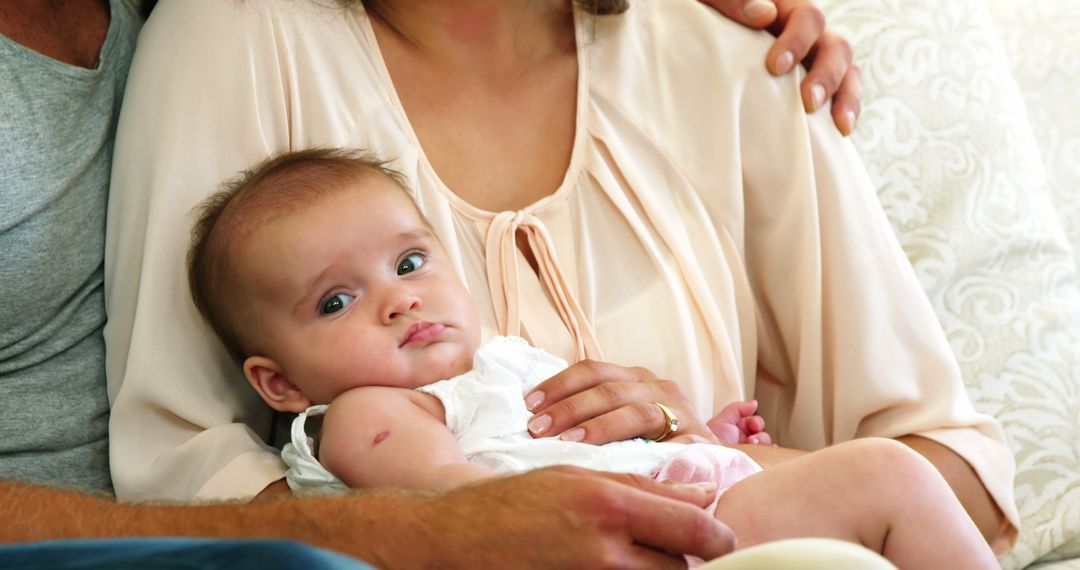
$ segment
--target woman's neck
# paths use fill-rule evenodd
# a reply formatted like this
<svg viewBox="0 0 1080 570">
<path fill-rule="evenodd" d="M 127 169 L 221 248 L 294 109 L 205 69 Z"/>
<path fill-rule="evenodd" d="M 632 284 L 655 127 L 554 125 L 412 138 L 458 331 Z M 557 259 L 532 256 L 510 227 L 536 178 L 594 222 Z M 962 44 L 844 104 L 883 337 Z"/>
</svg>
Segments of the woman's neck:
<svg viewBox="0 0 1080 570">
<path fill-rule="evenodd" d="M 422 56 L 434 63 L 467 72 L 496 77 L 515 74 L 555 56 L 564 54 L 575 46 L 571 0 L 381 0 L 376 12 L 382 24 L 410 43 Z"/>
</svg>

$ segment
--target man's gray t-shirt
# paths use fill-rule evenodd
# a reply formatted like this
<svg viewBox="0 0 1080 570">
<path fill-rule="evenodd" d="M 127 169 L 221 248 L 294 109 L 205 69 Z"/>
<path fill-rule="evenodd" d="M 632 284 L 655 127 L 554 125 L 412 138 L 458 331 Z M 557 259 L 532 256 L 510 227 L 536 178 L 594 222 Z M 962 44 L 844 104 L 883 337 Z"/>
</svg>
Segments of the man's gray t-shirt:
<svg viewBox="0 0 1080 570">
<path fill-rule="evenodd" d="M 132 2 L 110 0 L 110 23 L 96 70 L 86 69 L 56 61 L 0 36 L 0 399 L 0 479 L 13 479 L 111 492 L 107 441 L 108 419 L 102 328 L 105 322 L 103 272 L 105 217 L 115 126 L 140 21 Z"/>
</svg>

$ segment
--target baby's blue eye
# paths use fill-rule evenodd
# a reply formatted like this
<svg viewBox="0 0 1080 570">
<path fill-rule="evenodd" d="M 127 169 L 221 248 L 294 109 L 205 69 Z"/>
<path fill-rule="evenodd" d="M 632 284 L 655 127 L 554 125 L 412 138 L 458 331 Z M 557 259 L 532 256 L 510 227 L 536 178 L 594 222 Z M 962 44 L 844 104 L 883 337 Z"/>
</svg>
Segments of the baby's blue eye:
<svg viewBox="0 0 1080 570">
<path fill-rule="evenodd" d="M 407 256 L 398 263 L 397 270 L 397 275 L 404 275 L 417 270 L 426 262 L 425 256 L 419 253 L 414 253 Z"/>
<path fill-rule="evenodd" d="M 331 296 L 322 301 L 319 311 L 321 315 L 333 314 L 342 310 L 354 300 L 354 296 L 343 293 L 339 293 Z"/>
</svg>

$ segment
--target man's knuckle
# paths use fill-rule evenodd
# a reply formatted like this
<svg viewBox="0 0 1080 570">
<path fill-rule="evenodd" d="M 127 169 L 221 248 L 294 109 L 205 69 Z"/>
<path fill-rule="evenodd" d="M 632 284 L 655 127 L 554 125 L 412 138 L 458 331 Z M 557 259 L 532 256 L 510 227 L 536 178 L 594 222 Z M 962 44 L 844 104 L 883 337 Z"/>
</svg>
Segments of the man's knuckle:
<svg viewBox="0 0 1080 570">
<path fill-rule="evenodd" d="M 800 7 L 803 12 L 804 17 L 808 19 L 819 33 L 826 28 L 826 17 L 823 11 L 818 7 L 812 4 L 807 4 Z"/>
<path fill-rule="evenodd" d="M 697 511 L 686 526 L 687 538 L 687 548 L 694 550 L 705 550 L 715 538 L 716 526 L 714 519 L 703 511 Z"/>
<path fill-rule="evenodd" d="M 597 488 L 592 497 L 592 505 L 596 512 L 601 514 L 605 517 L 610 517 L 620 513 L 623 507 L 623 500 L 620 495 L 616 492 L 612 485 L 602 485 Z"/>
<path fill-rule="evenodd" d="M 627 567 L 627 562 L 624 554 L 622 550 L 623 546 L 613 541 L 605 540 L 598 549 L 595 568 L 606 569 L 619 569 Z"/>
</svg>

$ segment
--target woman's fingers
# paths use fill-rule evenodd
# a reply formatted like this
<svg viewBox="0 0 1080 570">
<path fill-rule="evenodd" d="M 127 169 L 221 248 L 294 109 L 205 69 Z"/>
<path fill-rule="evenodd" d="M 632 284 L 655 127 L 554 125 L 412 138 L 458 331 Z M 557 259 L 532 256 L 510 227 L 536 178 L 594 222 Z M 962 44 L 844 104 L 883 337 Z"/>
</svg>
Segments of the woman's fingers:
<svg viewBox="0 0 1080 570">
<path fill-rule="evenodd" d="M 644 368 L 629 368 L 592 360 L 583 360 L 570 366 L 554 376 L 542 382 L 525 396 L 526 407 L 535 414 L 553 403 L 559 402 L 571 396 L 607 382 L 640 382 L 650 380 L 655 380 L 655 376 Z"/>
<path fill-rule="evenodd" d="M 543 382 L 525 397 L 526 405 L 534 414 L 527 427 L 534 437 L 559 436 L 566 440 L 600 444 L 636 437 L 654 436 L 665 432 L 667 420 L 657 401 L 667 407 L 679 421 L 678 434 L 696 434 L 714 441 L 711 431 L 694 415 L 692 408 L 676 383 L 660 379 L 644 368 L 627 368 L 595 361 L 582 361 Z"/>
<path fill-rule="evenodd" d="M 664 432 L 667 425 L 667 417 L 656 402 L 664 404 L 679 421 L 678 434 L 697 434 L 715 441 L 711 433 L 694 415 L 688 403 L 674 383 L 667 381 L 647 382 L 608 382 L 599 384 L 554 403 L 538 411 L 527 425 L 533 437 L 558 436 L 563 440 L 599 444 L 639 437 L 654 437 Z"/>
<path fill-rule="evenodd" d="M 638 437 L 653 438 L 666 431 L 667 419 L 662 410 L 652 402 L 634 402 L 592 418 L 570 428 L 560 434 L 558 438 L 568 441 L 578 441 L 597 445 L 614 441 L 619 441 Z M 684 426 L 682 418 L 677 433 L 681 436 L 694 437 L 696 442 L 718 443 L 717 438 L 707 429 L 703 429 L 693 421 L 689 421 Z M 678 412 L 672 411 L 678 418 Z"/>
</svg>

